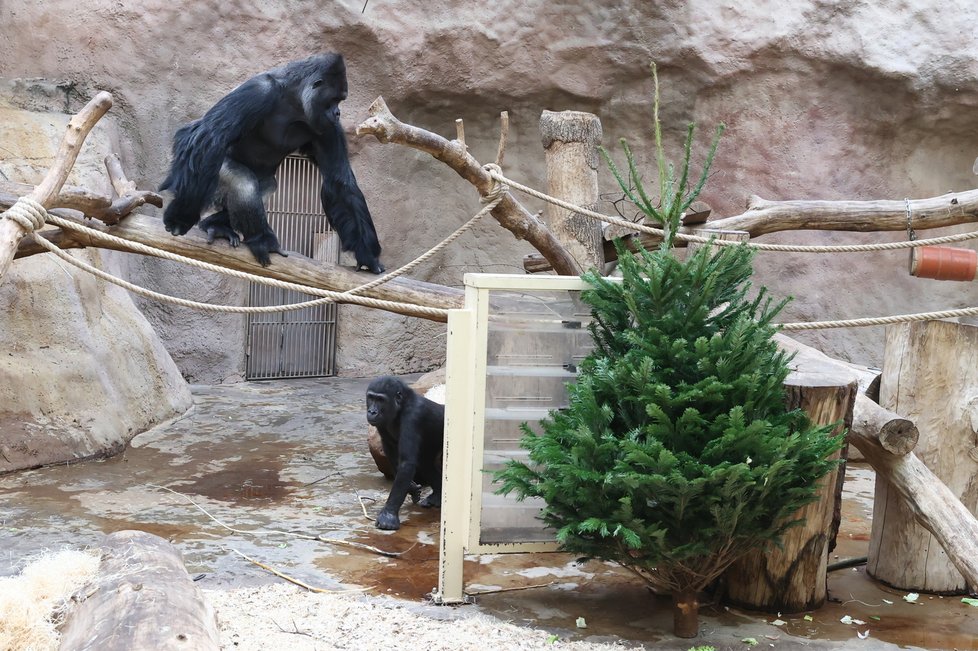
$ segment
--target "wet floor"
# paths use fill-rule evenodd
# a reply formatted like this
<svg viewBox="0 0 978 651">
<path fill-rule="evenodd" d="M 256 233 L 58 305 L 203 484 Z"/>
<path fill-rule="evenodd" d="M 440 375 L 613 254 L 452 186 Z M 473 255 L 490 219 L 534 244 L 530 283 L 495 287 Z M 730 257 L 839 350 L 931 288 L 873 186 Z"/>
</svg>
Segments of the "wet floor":
<svg viewBox="0 0 978 651">
<path fill-rule="evenodd" d="M 425 597 L 437 584 L 439 513 L 408 504 L 402 509 L 402 530 L 381 533 L 372 522 L 389 488 L 367 451 L 362 399 L 368 380 L 324 379 L 194 387 L 195 407 L 185 416 L 136 438 L 122 455 L 103 461 L 64 465 L 0 476 L 0 575 L 16 573 L 35 552 L 96 545 L 103 534 L 124 529 L 142 529 L 170 539 L 181 550 L 189 571 L 211 589 L 280 581 L 241 557 L 235 550 L 317 587 L 362 586 L 369 594 L 403 599 L 435 617 L 452 617 L 457 610 L 478 608 L 513 623 L 549 628 L 567 637 L 685 650 L 698 643 L 743 650 L 745 638 L 755 638 L 763 648 L 978 649 L 978 611 L 955 597 L 921 597 L 915 605 L 902 600 L 905 593 L 879 586 L 859 567 L 830 573 L 830 602 L 816 612 L 778 616 L 707 605 L 703 606 L 701 636 L 692 642 L 671 637 L 671 606 L 627 572 L 597 560 L 582 564 L 563 554 L 473 556 L 465 564 L 466 591 L 479 594 L 475 605 L 456 607 L 425 606 Z M 873 472 L 864 466 L 849 469 L 842 531 L 831 561 L 867 554 L 873 491 Z M 362 546 L 405 553 L 395 559 L 379 555 Z M 574 627 L 578 617 L 585 617 L 587 629 Z M 846 614 L 864 624 L 841 623 Z M 498 589 L 540 586 L 491 594 Z M 313 539 L 317 536 L 339 542 L 332 544 Z"/>
</svg>

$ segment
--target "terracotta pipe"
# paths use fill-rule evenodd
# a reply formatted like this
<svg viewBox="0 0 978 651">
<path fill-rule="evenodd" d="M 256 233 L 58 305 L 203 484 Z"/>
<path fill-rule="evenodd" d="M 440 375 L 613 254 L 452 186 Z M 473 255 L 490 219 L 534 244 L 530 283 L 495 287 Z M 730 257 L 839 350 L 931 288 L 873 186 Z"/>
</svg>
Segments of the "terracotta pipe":
<svg viewBox="0 0 978 651">
<path fill-rule="evenodd" d="M 971 249 L 935 245 L 916 248 L 911 250 L 910 267 L 911 276 L 941 280 L 970 281 L 975 279 L 978 262 L 978 252 Z"/>
</svg>

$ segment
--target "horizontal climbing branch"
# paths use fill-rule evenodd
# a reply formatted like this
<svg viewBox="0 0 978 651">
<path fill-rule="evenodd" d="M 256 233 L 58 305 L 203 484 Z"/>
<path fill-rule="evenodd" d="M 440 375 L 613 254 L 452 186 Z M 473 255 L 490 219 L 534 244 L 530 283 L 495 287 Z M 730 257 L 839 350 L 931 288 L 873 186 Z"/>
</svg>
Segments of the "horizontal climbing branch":
<svg viewBox="0 0 978 651">
<path fill-rule="evenodd" d="M 458 140 L 449 140 L 431 132 L 399 121 L 390 111 L 382 97 L 378 97 L 368 110 L 369 117 L 357 127 L 357 135 L 374 135 L 380 142 L 398 144 L 414 148 L 427 153 L 451 167 L 460 176 L 474 185 L 482 197 L 487 195 L 493 182 L 489 175 L 474 157 L 469 154 L 464 144 Z M 525 240 L 537 249 L 559 275 L 579 275 L 581 270 L 578 264 L 549 230 L 542 221 L 527 211 L 523 206 L 507 193 L 491 214 L 501 225 L 509 230 L 519 239 Z"/>
<path fill-rule="evenodd" d="M 697 228 L 748 232 L 752 238 L 771 233 L 793 230 L 826 230 L 858 232 L 907 231 L 909 202 L 910 224 L 914 230 L 925 230 L 978 222 L 978 189 L 921 199 L 905 200 L 826 201 L 807 200 L 769 201 L 754 195 L 749 198 L 747 210 L 739 215 L 712 220 Z M 640 233 L 633 236 L 647 248 L 655 246 L 662 240 L 658 236 Z M 618 233 L 617 227 L 606 227 L 606 231 Z M 684 246 L 684 242 L 678 240 L 677 245 Z"/>
<path fill-rule="evenodd" d="M 301 284 L 316 288 L 342 292 L 359 287 L 372 278 L 333 264 L 313 260 L 292 251 L 288 257 L 275 256 L 270 267 L 262 267 L 246 247 L 233 248 L 223 241 L 208 245 L 204 233 L 194 230 L 182 237 L 174 237 L 165 230 L 159 218 L 141 214 L 131 214 L 118 224 L 110 226 L 91 221 L 67 211 L 61 211 L 58 216 L 92 229 L 183 256 L 262 276 Z M 368 297 L 405 304 L 402 308 L 390 309 L 396 313 L 434 320 L 445 320 L 413 309 L 412 305 L 445 309 L 462 307 L 464 295 L 461 290 L 419 281 L 398 278 L 359 294 Z M 25 239 L 19 252 L 19 258 L 43 251 L 32 239 L 43 235 L 63 248 L 92 247 L 129 251 L 124 246 L 95 239 L 84 232 L 69 230 L 61 234 L 44 232 Z"/>
<path fill-rule="evenodd" d="M 908 203 L 910 214 L 910 225 L 917 230 L 931 229 L 978 222 L 978 189 L 915 200 L 819 201 L 807 200 L 769 201 L 754 195 L 750 197 L 746 211 L 742 214 L 709 222 L 709 228 L 749 231 L 752 238 L 770 233 L 788 230 L 831 230 L 861 232 L 886 231 L 906 231 L 908 224 Z"/>
<path fill-rule="evenodd" d="M 894 200 L 838 201 L 804 200 L 772 201 L 753 195 L 749 198 L 747 210 L 739 215 L 713 220 L 692 228 L 680 228 L 681 232 L 689 234 L 705 229 L 748 232 L 752 239 L 770 233 L 794 230 L 827 230 L 857 232 L 905 231 L 908 225 L 908 202 L 910 211 L 910 224 L 914 230 L 925 230 L 978 222 L 978 189 L 915 200 Z M 647 233 L 634 232 L 615 225 L 604 225 L 603 231 L 605 260 L 617 260 L 617 253 L 610 240 L 621 237 L 627 248 L 634 251 L 639 243 L 648 250 L 657 247 L 661 242 L 661 236 Z M 529 274 L 550 270 L 549 262 L 537 254 L 531 254 L 524 257 L 524 267 Z M 675 242 L 677 247 L 685 247 L 687 242 L 680 239 Z"/>
</svg>

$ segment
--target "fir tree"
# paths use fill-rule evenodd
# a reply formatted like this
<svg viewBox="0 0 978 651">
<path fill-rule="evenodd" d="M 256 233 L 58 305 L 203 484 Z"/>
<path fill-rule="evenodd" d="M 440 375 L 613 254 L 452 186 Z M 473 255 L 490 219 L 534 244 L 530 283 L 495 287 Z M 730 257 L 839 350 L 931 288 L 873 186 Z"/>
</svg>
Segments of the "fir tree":
<svg viewBox="0 0 978 651">
<path fill-rule="evenodd" d="M 691 600 L 745 552 L 778 542 L 798 509 L 815 498 L 817 481 L 838 463 L 827 458 L 841 446 L 841 438 L 829 435 L 831 427 L 815 428 L 803 412 L 786 410 L 783 383 L 788 374 L 788 356 L 775 345 L 773 320 L 787 301 L 773 301 L 763 288 L 751 298 L 752 251 L 744 246 L 700 247 L 681 261 L 670 251 L 681 214 L 703 186 L 716 145 L 715 139 L 698 185 L 688 188 L 692 127 L 688 130 L 681 173 L 677 181 L 664 161 L 658 121 L 658 89 L 656 84 L 655 136 L 661 184 L 658 206 L 646 195 L 629 149 L 625 148 L 629 171 L 627 182 L 611 162 L 612 170 L 626 194 L 650 219 L 663 226 L 667 234 L 659 250 L 631 253 L 618 243 L 620 283 L 590 272 L 584 276 L 591 287 L 581 298 L 591 306 L 594 350 L 582 363 L 576 383 L 569 386 L 569 407 L 549 414 L 538 436 L 524 425 L 521 445 L 529 451 L 529 463 L 512 461 L 496 475 L 502 493 L 541 497 L 547 502 L 541 516 L 565 550 L 621 564 L 676 600 Z"/>
</svg>

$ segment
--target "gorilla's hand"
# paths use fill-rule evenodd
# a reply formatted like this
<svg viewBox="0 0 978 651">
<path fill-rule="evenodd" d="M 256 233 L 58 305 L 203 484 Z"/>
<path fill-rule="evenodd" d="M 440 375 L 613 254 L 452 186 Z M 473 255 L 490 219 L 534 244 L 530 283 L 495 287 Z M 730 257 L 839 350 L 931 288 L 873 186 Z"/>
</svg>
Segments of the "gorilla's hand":
<svg viewBox="0 0 978 651">
<path fill-rule="evenodd" d="M 378 516 L 376 523 L 377 528 L 383 530 L 398 530 L 400 526 L 399 518 L 397 512 L 391 512 L 383 509 Z"/>
</svg>

